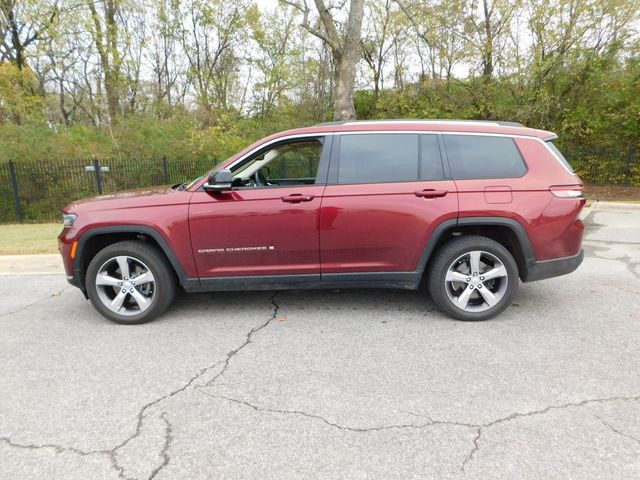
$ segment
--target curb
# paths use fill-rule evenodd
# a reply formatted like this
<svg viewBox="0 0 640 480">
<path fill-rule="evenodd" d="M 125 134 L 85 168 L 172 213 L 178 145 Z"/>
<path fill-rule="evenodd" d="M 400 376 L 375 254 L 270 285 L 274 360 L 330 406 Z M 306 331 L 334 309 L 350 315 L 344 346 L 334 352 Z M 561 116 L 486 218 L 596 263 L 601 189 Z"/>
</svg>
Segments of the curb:
<svg viewBox="0 0 640 480">
<path fill-rule="evenodd" d="M 580 220 L 584 221 L 595 209 L 599 202 L 596 200 L 591 203 L 591 205 L 583 209 L 580 214 Z"/>
<path fill-rule="evenodd" d="M 640 203 L 617 202 L 609 201 L 595 201 L 594 204 L 597 203 L 598 209 L 607 210 L 640 210 Z"/>
<path fill-rule="evenodd" d="M 0 255 L 0 275 L 4 276 L 9 275 L 30 275 L 65 274 L 61 254 L 43 254 L 41 255 Z"/>
</svg>

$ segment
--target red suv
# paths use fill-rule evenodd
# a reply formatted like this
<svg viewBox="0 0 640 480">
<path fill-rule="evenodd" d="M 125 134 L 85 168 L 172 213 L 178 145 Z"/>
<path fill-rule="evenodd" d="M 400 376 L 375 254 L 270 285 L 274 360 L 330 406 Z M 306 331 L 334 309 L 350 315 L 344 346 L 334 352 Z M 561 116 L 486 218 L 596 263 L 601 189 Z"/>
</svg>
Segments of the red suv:
<svg viewBox="0 0 640 480">
<path fill-rule="evenodd" d="M 329 123 L 278 133 L 253 144 L 199 179 L 169 188 L 146 189 L 74 202 L 63 211 L 65 228 L 58 238 L 69 282 L 80 288 L 102 315 L 116 322 L 130 324 L 149 321 L 167 309 L 178 285 L 188 292 L 267 289 L 367 287 L 417 289 L 423 277 L 438 308 L 459 320 L 484 320 L 499 314 L 510 304 L 520 281 L 529 282 L 573 272 L 583 260 L 581 245 L 584 227 L 578 216 L 585 203 L 582 183 L 554 144 L 555 134 L 505 122 L 463 121 L 363 121 Z"/>
</svg>

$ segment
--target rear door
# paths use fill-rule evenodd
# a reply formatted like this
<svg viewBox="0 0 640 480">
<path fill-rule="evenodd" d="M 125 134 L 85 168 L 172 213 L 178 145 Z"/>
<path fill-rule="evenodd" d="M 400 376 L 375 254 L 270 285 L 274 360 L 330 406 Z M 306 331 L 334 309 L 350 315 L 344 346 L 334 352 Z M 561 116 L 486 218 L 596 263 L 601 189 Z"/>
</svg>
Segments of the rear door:
<svg viewBox="0 0 640 480">
<path fill-rule="evenodd" d="M 332 274 L 363 272 L 411 272 L 415 270 L 429 238 L 435 227 L 443 221 L 457 217 L 458 207 L 455 183 L 447 177 L 441 158 L 441 141 L 438 134 L 406 133 L 359 133 L 335 134 L 328 183 L 325 190 L 320 215 L 320 238 L 322 279 L 330 279 Z"/>
</svg>

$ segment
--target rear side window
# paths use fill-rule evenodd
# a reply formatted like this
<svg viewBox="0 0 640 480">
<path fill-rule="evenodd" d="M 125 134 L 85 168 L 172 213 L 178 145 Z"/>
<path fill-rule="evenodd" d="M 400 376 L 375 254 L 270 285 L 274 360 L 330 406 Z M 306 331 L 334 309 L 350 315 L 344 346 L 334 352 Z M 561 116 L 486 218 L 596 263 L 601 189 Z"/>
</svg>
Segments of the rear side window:
<svg viewBox="0 0 640 480">
<path fill-rule="evenodd" d="M 340 184 L 416 181 L 418 177 L 419 159 L 419 134 L 348 134 L 340 136 L 338 180 Z"/>
<path fill-rule="evenodd" d="M 471 135 L 443 135 L 443 136 L 452 175 L 454 179 L 499 178 L 511 178 L 523 176 L 528 171 L 513 138 L 506 137 Z"/>
</svg>

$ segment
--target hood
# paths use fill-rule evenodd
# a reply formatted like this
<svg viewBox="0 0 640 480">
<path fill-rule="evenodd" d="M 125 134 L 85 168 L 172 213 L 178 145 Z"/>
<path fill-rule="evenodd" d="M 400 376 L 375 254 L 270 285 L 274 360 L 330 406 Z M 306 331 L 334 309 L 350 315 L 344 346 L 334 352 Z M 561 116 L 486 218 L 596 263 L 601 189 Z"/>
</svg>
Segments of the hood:
<svg viewBox="0 0 640 480">
<path fill-rule="evenodd" d="M 131 208 L 153 206 L 172 205 L 188 203 L 191 193 L 187 191 L 176 190 L 170 187 L 162 186 L 164 187 L 150 187 L 127 191 L 85 198 L 74 201 L 63 210 L 70 213 L 81 211 L 90 211 L 112 209 Z"/>
</svg>

